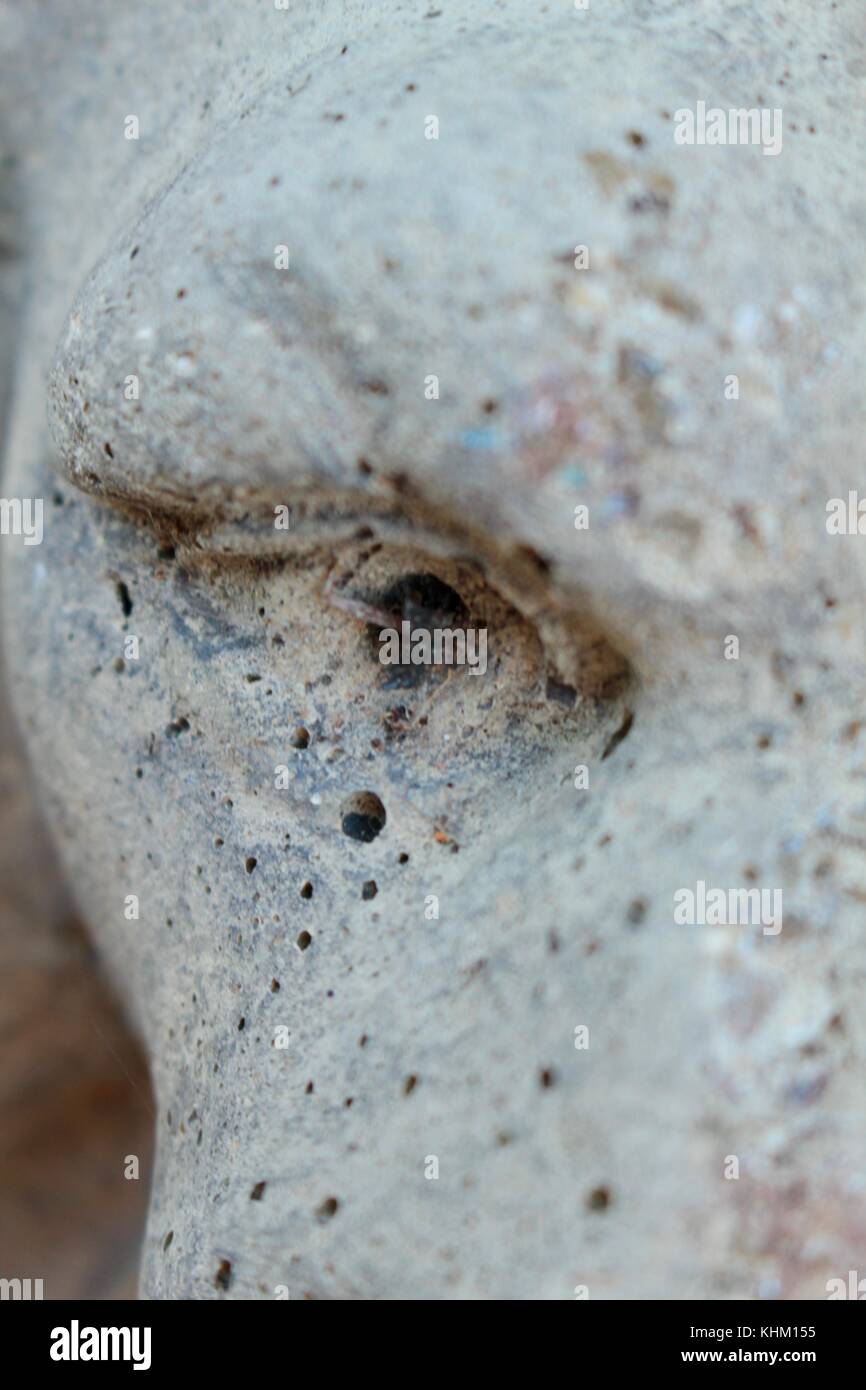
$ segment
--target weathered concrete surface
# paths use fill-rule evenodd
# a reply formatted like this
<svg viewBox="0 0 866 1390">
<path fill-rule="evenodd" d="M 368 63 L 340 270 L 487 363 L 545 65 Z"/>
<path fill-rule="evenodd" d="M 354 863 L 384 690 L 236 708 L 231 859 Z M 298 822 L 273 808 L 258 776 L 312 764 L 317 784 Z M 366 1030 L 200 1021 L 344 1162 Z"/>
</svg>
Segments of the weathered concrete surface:
<svg viewBox="0 0 866 1390">
<path fill-rule="evenodd" d="M 444 2 L 439 7 L 202 5 L 200 30 L 168 3 L 119 14 L 92 3 L 45 34 L 39 105 L 64 134 L 55 148 L 22 117 L 17 132 L 30 192 L 33 280 L 5 490 L 50 501 L 42 547 L 7 546 L 7 640 L 16 698 L 58 843 L 84 913 L 150 1047 L 159 1106 L 158 1161 L 142 1282 L 146 1297 L 274 1297 L 569 1298 L 580 1284 L 594 1297 L 825 1296 L 826 1281 L 863 1262 L 863 1012 L 863 540 L 826 534 L 825 502 L 855 486 L 863 358 L 863 197 L 857 177 L 865 35 L 859 6 L 634 4 L 578 11 Z M 385 689 L 364 628 L 333 597 L 370 598 L 403 574 L 435 572 L 490 626 L 491 670 L 403 695 Z M 783 151 L 675 146 L 672 113 L 696 103 L 784 108 Z M 783 889 L 784 930 L 675 925 L 674 892 L 696 884 Z M 345 798 L 365 790 L 382 798 L 388 822 L 370 845 L 341 833 Z M 14 44 L 34 45 L 44 21 L 31 10 L 10 15 Z M 293 508 L 288 534 L 272 525 L 279 503 Z M 574 245 L 589 246 L 590 270 L 574 269 Z M 140 140 L 123 140 L 126 115 L 139 116 Z M 589 765 L 589 790 L 574 788 L 574 765 Z M 42 420 L 48 381 L 53 442 Z"/>
</svg>

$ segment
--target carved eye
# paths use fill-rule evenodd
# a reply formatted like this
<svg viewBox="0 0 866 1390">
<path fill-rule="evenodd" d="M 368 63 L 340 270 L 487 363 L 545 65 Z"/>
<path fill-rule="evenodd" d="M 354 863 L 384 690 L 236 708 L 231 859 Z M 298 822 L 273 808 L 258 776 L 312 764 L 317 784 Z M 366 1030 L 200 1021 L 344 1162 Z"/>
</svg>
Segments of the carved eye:
<svg viewBox="0 0 866 1390">
<path fill-rule="evenodd" d="M 450 668 L 461 669 L 466 664 L 475 675 L 486 672 L 486 625 L 473 625 L 463 600 L 457 592 L 432 572 L 403 574 L 375 593 L 347 593 L 345 577 L 341 587 L 329 580 L 325 590 L 328 602 L 366 624 L 372 655 L 385 669 L 379 683 L 384 690 L 419 689 L 426 681 L 444 677 Z"/>
<path fill-rule="evenodd" d="M 335 655 L 351 707 L 364 712 L 374 750 L 399 747 L 404 756 L 444 768 L 462 761 L 491 767 L 498 758 L 512 767 L 561 751 L 564 744 L 597 744 L 599 753 L 623 718 L 629 681 L 626 663 L 584 619 L 546 595 L 543 575 L 529 583 L 524 572 L 490 574 L 490 566 L 464 556 L 434 555 L 415 546 L 364 540 L 322 561 L 327 568 L 318 593 L 319 637 Z M 525 612 L 505 591 L 521 597 Z"/>
</svg>

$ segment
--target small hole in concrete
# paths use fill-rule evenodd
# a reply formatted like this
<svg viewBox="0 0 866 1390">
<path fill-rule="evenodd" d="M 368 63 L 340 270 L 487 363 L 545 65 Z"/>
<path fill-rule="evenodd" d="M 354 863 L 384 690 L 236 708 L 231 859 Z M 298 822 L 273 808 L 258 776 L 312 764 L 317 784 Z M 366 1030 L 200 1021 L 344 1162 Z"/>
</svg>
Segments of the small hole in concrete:
<svg viewBox="0 0 866 1390">
<path fill-rule="evenodd" d="M 405 1079 L 403 1090 L 405 1096 L 411 1095 L 417 1085 L 418 1079 L 416 1075 L 412 1074 Z"/>
<path fill-rule="evenodd" d="M 307 930 L 301 931 L 296 939 L 296 944 L 301 951 L 306 951 L 312 942 L 312 936 Z"/>
<path fill-rule="evenodd" d="M 124 616 L 129 617 L 133 610 L 133 604 L 128 587 L 124 581 L 118 580 L 115 585 L 117 594 L 122 610 Z"/>
<path fill-rule="evenodd" d="M 290 742 L 292 747 L 298 749 L 306 749 L 310 741 L 310 736 L 308 730 L 302 726 L 297 726 L 292 734 Z"/>
<path fill-rule="evenodd" d="M 257 1201 L 261 1200 L 266 1188 L 266 1181 L 260 1181 L 255 1184 L 250 1194 L 250 1200 Z"/>
<path fill-rule="evenodd" d="M 386 812 L 383 804 L 376 794 L 368 791 L 353 794 L 341 806 L 341 825 L 344 834 L 357 841 L 368 844 L 377 837 L 386 823 Z"/>
<path fill-rule="evenodd" d="M 232 1266 L 230 1260 L 222 1260 L 215 1275 L 214 1282 L 215 1287 L 223 1291 L 227 1291 L 231 1285 L 232 1277 Z"/>
<path fill-rule="evenodd" d="M 377 895 L 377 886 L 375 880 L 368 880 L 362 886 L 362 900 L 371 900 Z"/>
<path fill-rule="evenodd" d="M 328 1197 L 322 1203 L 317 1211 L 317 1216 L 319 1220 L 323 1222 L 331 1219 L 336 1213 L 339 1207 L 339 1201 L 334 1197 Z"/>
<path fill-rule="evenodd" d="M 554 677 L 548 674 L 546 681 L 546 698 L 559 704 L 566 708 L 573 708 L 576 702 L 577 692 L 573 686 L 559 681 Z"/>
<path fill-rule="evenodd" d="M 647 905 L 645 901 L 641 899 L 635 899 L 630 904 L 627 911 L 627 919 L 630 925 L 637 926 L 644 920 L 647 910 Z"/>
<path fill-rule="evenodd" d="M 252 874 L 257 864 L 257 858 L 250 856 L 245 859 L 245 869 L 248 874 Z"/>
<path fill-rule="evenodd" d="M 300 895 L 303 899 L 308 900 L 312 898 L 313 894 L 313 885 L 308 880 L 300 887 Z"/>
<path fill-rule="evenodd" d="M 605 1186 L 598 1186 L 589 1193 L 587 1199 L 587 1206 L 591 1211 L 598 1212 L 606 1210 L 609 1206 L 611 1202 L 611 1195 L 609 1189 Z"/>
</svg>

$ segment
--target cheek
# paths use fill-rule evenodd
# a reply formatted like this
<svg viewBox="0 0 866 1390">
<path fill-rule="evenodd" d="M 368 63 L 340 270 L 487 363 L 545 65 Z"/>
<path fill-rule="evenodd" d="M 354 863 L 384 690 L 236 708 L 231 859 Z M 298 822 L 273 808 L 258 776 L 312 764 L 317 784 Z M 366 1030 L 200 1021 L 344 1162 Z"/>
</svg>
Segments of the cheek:
<svg viewBox="0 0 866 1390">
<path fill-rule="evenodd" d="M 209 1251 L 227 1249 L 240 1295 L 281 1282 L 287 1248 L 300 1255 L 302 1277 L 325 1295 L 369 1282 L 369 1242 L 380 1242 L 374 1270 L 381 1294 L 399 1290 L 409 1230 L 425 1288 L 443 1290 L 455 1269 L 440 1253 L 473 1231 L 494 1262 L 476 1290 L 515 1292 L 528 1267 L 542 1287 L 553 1264 L 570 1271 L 580 1230 L 562 1238 L 560 1212 L 574 1208 L 578 1225 L 601 1221 L 592 1193 L 623 1190 L 613 1139 L 631 1098 L 611 1106 L 608 1048 L 576 1052 L 575 1028 L 602 1028 L 602 1002 L 634 987 L 636 939 L 626 928 L 601 949 L 601 925 L 612 916 L 603 860 L 608 813 L 575 790 L 575 766 L 618 767 L 601 759 L 622 730 L 628 689 L 618 663 L 586 637 L 585 688 L 556 678 L 554 649 L 469 565 L 403 549 L 343 548 L 334 573 L 329 555 L 313 551 L 289 569 L 235 568 L 197 575 L 110 513 L 78 500 L 64 508 L 46 552 L 48 596 L 24 602 L 31 687 L 51 690 L 50 702 L 31 700 L 31 733 L 52 818 L 87 920 L 151 1043 L 159 1118 L 159 1153 L 145 1275 L 148 1290 L 211 1296 L 220 1260 L 193 1256 L 206 1229 Z M 428 673 L 396 689 L 370 641 L 367 625 L 333 597 L 370 604 L 402 576 L 433 571 L 490 630 L 487 671 Z M 432 1155 L 450 1192 L 446 1240 L 436 1184 L 423 1175 Z M 645 945 L 644 962 L 658 1000 L 671 988 Z M 265 1179 L 278 1208 L 261 1210 L 248 1193 Z M 632 1027 L 619 1043 L 632 1056 L 643 1052 L 644 1036 Z M 320 1273 L 329 1261 L 341 1272 L 336 1285 Z M 577 868 L 582 859 L 596 866 L 588 883 Z"/>
</svg>

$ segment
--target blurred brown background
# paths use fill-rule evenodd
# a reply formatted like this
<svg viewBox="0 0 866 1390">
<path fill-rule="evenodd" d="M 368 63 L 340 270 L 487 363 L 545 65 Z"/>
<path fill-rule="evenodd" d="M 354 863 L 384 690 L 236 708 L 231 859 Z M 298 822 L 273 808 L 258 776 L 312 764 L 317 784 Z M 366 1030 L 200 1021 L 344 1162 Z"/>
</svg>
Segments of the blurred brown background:
<svg viewBox="0 0 866 1390">
<path fill-rule="evenodd" d="M 42 1279 L 44 1298 L 114 1299 L 135 1296 L 137 1261 L 150 1177 L 153 1104 L 144 1060 L 103 982 L 38 816 L 31 781 L 8 707 L 0 661 L 0 1278 Z M 0 455 L 4 446 L 14 374 L 15 343 L 24 293 L 21 210 L 16 204 L 16 167 L 0 138 Z M 125 1156 L 139 1156 L 139 1180 L 124 1178 Z"/>
</svg>

